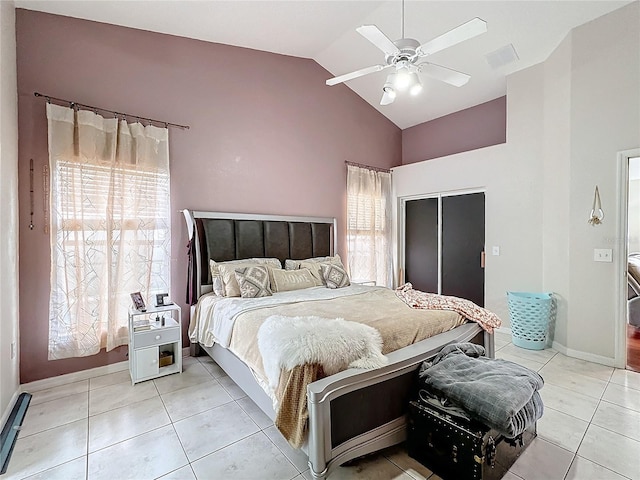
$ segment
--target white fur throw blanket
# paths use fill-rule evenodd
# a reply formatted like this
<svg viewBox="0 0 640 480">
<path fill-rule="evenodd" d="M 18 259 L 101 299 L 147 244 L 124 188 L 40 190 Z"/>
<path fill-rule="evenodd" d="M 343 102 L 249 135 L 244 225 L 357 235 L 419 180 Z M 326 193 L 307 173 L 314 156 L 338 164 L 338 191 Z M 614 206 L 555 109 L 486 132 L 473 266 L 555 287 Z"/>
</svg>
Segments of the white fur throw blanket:
<svg viewBox="0 0 640 480">
<path fill-rule="evenodd" d="M 372 327 L 360 323 L 348 321 L 341 318 L 331 319 L 314 316 L 304 316 L 290 317 L 274 315 L 267 318 L 258 330 L 258 344 L 262 357 L 264 369 L 272 389 L 276 389 L 280 376 L 281 370 L 288 370 L 307 363 L 319 363 L 327 376 L 349 368 L 373 369 L 387 365 L 388 360 L 382 353 L 382 339 L 378 331 Z"/>
</svg>

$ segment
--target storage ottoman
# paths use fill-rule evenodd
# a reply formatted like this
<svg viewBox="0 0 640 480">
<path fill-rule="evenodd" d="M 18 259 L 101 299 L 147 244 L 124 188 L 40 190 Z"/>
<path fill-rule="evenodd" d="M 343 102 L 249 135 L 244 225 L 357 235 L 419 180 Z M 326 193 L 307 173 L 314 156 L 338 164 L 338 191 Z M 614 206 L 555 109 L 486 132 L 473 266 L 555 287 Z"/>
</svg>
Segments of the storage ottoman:
<svg viewBox="0 0 640 480">
<path fill-rule="evenodd" d="M 536 425 L 534 424 L 515 438 L 509 438 L 477 421 L 464 419 L 458 416 L 451 415 L 433 405 L 417 401 L 411 401 L 409 405 L 407 446 L 409 455 L 430 469 L 445 480 L 493 480 L 502 478 L 536 436 Z"/>
</svg>

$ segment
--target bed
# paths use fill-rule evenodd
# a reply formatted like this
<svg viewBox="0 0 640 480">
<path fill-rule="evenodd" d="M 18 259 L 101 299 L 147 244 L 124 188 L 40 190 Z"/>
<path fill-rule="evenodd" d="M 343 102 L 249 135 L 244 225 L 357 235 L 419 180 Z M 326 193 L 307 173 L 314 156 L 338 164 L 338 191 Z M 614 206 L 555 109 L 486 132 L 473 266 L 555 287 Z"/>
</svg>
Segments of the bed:
<svg viewBox="0 0 640 480">
<path fill-rule="evenodd" d="M 432 357 L 445 345 L 458 342 L 471 342 L 484 345 L 491 357 L 494 353 L 493 337 L 474 323 L 469 322 L 386 354 L 389 363 L 380 368 L 366 370 L 350 368 L 306 384 L 306 404 L 308 415 L 306 443 L 302 448 L 308 453 L 311 478 L 323 479 L 336 467 L 352 459 L 404 441 L 406 437 L 405 416 L 411 391 L 415 380 L 415 371 L 423 361 Z M 336 219 L 329 218 L 219 213 L 184 210 L 190 240 L 189 289 L 192 300 L 208 297 L 213 288 L 209 264 L 210 259 L 220 262 L 252 258 L 302 259 L 334 255 L 337 236 Z M 224 342 L 205 341 L 201 343 L 192 343 L 192 355 L 204 350 L 245 392 L 271 419 L 276 419 L 273 397 L 269 395 L 260 376 L 234 353 L 234 349 Z M 370 295 L 362 286 L 354 286 L 352 295 Z M 307 304 L 291 305 L 298 311 Z M 195 319 L 196 309 L 194 305 L 190 312 Z"/>
</svg>

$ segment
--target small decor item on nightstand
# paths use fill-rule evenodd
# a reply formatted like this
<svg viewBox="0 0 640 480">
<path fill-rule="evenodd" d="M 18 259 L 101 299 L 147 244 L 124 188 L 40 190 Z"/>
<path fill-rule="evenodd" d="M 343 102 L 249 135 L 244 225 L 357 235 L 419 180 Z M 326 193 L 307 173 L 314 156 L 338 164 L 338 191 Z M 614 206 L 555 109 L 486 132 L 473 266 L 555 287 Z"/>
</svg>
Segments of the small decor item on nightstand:
<svg viewBox="0 0 640 480">
<path fill-rule="evenodd" d="M 168 366 L 173 364 L 173 356 L 172 352 L 168 351 L 164 351 L 160 353 L 159 358 L 159 367 L 163 367 Z"/>
<path fill-rule="evenodd" d="M 156 307 L 158 307 L 172 304 L 169 299 L 169 294 L 167 293 L 163 293 L 159 294 L 156 294 Z"/>
<path fill-rule="evenodd" d="M 134 332 L 149 330 L 151 329 L 151 325 L 150 325 L 148 320 L 144 319 L 145 320 L 141 320 L 133 321 L 133 326 Z"/>
<path fill-rule="evenodd" d="M 135 309 L 142 312 L 146 311 L 146 307 L 140 292 L 130 293 L 130 295 L 134 305 Z"/>
</svg>

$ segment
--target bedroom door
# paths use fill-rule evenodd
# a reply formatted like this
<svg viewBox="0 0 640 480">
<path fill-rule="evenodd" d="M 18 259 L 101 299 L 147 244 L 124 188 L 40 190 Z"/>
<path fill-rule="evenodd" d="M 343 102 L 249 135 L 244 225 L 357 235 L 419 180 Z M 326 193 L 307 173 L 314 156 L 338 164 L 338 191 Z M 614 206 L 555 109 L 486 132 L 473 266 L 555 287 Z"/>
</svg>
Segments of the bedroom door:
<svg viewBox="0 0 640 480">
<path fill-rule="evenodd" d="M 404 247 L 404 261 L 405 281 L 412 283 L 415 289 L 430 292 L 456 296 L 468 299 L 481 306 L 484 306 L 484 271 L 483 260 L 485 228 L 484 192 L 453 195 L 441 195 L 433 197 L 404 201 L 405 218 Z"/>
</svg>

